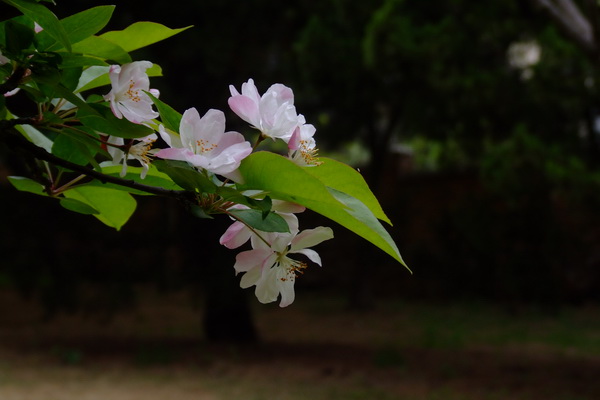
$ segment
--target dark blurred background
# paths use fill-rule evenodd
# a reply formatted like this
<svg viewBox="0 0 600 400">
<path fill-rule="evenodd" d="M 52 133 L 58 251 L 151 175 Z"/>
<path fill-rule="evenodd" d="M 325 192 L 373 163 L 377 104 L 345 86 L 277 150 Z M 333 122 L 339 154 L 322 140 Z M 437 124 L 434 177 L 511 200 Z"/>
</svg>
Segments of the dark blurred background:
<svg viewBox="0 0 600 400">
<path fill-rule="evenodd" d="M 294 89 L 297 110 L 316 126 L 320 154 L 335 157 L 360 169 L 395 225 L 389 229 L 413 275 L 376 248 L 334 225 L 336 239 L 318 247 L 325 267 L 311 269 L 295 283 L 300 297 L 316 292 L 346 297 L 349 307 L 365 309 L 384 297 L 433 301 L 476 299 L 497 302 L 511 312 L 532 306 L 553 314 L 563 305 L 580 305 L 600 300 L 600 230 L 599 219 L 600 111 L 598 57 L 571 38 L 533 1 L 405 0 L 352 1 L 338 0 L 279 2 L 267 1 L 119 1 L 108 30 L 124 28 L 137 20 L 151 20 L 174 28 L 195 25 L 179 35 L 133 54 L 136 60 L 146 59 L 162 65 L 164 77 L 151 80 L 151 86 L 161 90 L 161 99 L 181 112 L 190 107 L 222 109 L 228 116 L 228 128 L 251 134 L 247 126 L 227 109 L 228 85 L 239 86 L 252 77 L 262 94 L 272 83 L 282 83 Z M 218 246 L 218 239 L 230 221 L 196 219 L 167 199 L 139 198 L 138 212 L 118 233 L 90 217 L 70 213 L 51 201 L 14 190 L 4 177 L 18 172 L 19 164 L 2 148 L 0 287 L 15 289 L 44 303 L 48 314 L 82 311 L 107 316 L 136 302 L 136 287 L 150 285 L 162 291 L 190 290 L 205 307 L 205 328 L 209 339 L 247 340 L 255 337 L 247 301 L 254 301 L 251 290 L 240 290 L 232 267 L 236 253 Z M 60 18 L 96 5 L 99 1 L 59 1 L 53 9 Z M 308 212 L 300 217 L 301 227 L 308 228 L 328 222 Z"/>
</svg>

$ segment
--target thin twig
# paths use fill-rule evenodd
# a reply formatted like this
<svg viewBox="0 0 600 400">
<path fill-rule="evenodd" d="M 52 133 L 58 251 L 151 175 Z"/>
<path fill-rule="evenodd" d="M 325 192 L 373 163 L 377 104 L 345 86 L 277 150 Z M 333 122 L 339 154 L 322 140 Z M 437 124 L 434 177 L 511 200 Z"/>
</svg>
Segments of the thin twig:
<svg viewBox="0 0 600 400">
<path fill-rule="evenodd" d="M 4 134 L 0 134 L 0 139 L 6 143 L 11 147 L 23 150 L 38 159 L 79 173 L 98 180 L 103 183 L 110 183 L 138 190 L 159 196 L 175 198 L 186 203 L 194 203 L 195 196 L 192 192 L 171 190 L 139 183 L 135 181 L 104 174 L 90 168 L 67 161 L 52 154 L 28 141 L 16 131 L 13 126 L 10 133 L 4 129 L 0 129 L 0 131 L 5 131 Z M 0 128 L 5 128 L 1 125 L 12 122 L 10 125 L 16 125 L 15 120 L 9 120 L 7 121 L 0 121 Z"/>
</svg>

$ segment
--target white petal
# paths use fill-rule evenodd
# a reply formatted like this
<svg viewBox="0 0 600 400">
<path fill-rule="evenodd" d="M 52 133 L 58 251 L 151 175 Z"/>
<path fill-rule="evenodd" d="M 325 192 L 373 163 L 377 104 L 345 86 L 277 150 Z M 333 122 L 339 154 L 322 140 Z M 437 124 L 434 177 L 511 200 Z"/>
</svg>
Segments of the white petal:
<svg viewBox="0 0 600 400">
<path fill-rule="evenodd" d="M 319 265 L 320 266 L 322 265 L 320 256 L 319 256 L 317 252 L 311 249 L 303 249 L 290 253 L 297 254 L 302 254 L 309 258 L 311 261 Z"/>
<path fill-rule="evenodd" d="M 252 250 L 244 251 L 240 253 L 236 256 L 236 262 L 234 266 L 236 273 L 249 271 L 254 268 L 262 267 L 263 263 L 274 253 L 269 249 L 254 249 Z"/>
<path fill-rule="evenodd" d="M 200 129 L 200 116 L 198 112 L 195 108 L 190 108 L 183 113 L 182 118 L 180 124 L 180 136 L 181 142 L 183 147 L 190 149 L 195 149 L 195 132 Z"/>
<path fill-rule="evenodd" d="M 258 300 L 262 303 L 267 303 L 271 302 L 276 301 L 279 294 L 279 287 L 278 283 L 279 281 L 277 273 L 280 268 L 270 268 L 263 272 L 263 276 L 256 285 L 255 294 Z"/>
<path fill-rule="evenodd" d="M 260 268 L 254 268 L 245 273 L 242 277 L 240 281 L 240 287 L 244 289 L 257 284 L 261 277 L 261 272 Z"/>
<path fill-rule="evenodd" d="M 314 246 L 326 240 L 333 238 L 333 232 L 331 228 L 323 226 L 312 229 L 305 230 L 301 232 L 293 239 L 291 243 L 290 252 L 297 252 L 298 250 Z"/>
</svg>

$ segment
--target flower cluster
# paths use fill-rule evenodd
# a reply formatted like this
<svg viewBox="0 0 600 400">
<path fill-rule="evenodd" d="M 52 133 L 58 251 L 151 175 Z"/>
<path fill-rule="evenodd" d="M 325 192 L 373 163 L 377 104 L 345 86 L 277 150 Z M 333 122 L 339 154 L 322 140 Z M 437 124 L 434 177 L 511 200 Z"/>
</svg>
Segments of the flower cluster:
<svg viewBox="0 0 600 400">
<path fill-rule="evenodd" d="M 195 107 L 186 110 L 181 117 L 178 133 L 155 121 L 160 114 L 153 109 L 152 95 L 158 99 L 159 91 L 151 89 L 147 71 L 153 64 L 147 61 L 138 61 L 120 66 L 115 64 L 108 69 L 112 89 L 105 96 L 115 117 L 151 128 L 159 133 L 125 142 L 124 138 L 109 136 L 105 140 L 114 165 L 122 164 L 121 176 L 125 176 L 128 160 L 137 160 L 142 166 L 141 179 L 147 174 L 152 157 L 186 162 L 208 176 L 218 176 L 240 183 L 243 179 L 238 170 L 243 159 L 251 153 L 253 148 L 240 132 L 226 131 L 225 115 L 221 110 L 209 109 L 202 117 Z M 237 219 L 220 238 L 220 243 L 230 249 L 236 249 L 249 241 L 253 249 L 239 252 L 234 267 L 236 273 L 244 272 L 240 285 L 243 289 L 255 285 L 255 294 L 261 303 L 275 302 L 281 295 L 280 307 L 285 307 L 294 301 L 294 279 L 307 268 L 307 263 L 289 256 L 293 254 L 302 256 L 321 266 L 321 259 L 315 251 L 309 248 L 333 237 L 332 229 L 324 227 L 300 231 L 296 214 L 304 211 L 304 207 L 292 203 L 274 200 L 270 211 L 279 215 L 287 224 L 289 232 L 262 232 Z M 314 126 L 306 123 L 304 116 L 295 111 L 293 90 L 281 84 L 273 84 L 261 97 L 252 79 L 242 84 L 241 93 L 231 86 L 228 103 L 233 112 L 260 132 L 259 143 L 266 138 L 284 141 L 287 145 L 289 159 L 301 166 L 311 166 L 318 165 Z M 161 149 L 151 149 L 159 137 L 169 147 Z M 230 215 L 229 210 L 249 207 L 228 203 L 223 211 Z"/>
</svg>

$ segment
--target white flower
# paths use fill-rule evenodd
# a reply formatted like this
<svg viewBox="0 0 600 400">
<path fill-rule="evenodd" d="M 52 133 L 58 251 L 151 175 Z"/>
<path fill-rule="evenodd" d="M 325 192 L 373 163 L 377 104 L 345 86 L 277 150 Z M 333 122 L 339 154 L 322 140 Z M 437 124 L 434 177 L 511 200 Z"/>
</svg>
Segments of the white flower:
<svg viewBox="0 0 600 400">
<path fill-rule="evenodd" d="M 284 85 L 280 84 L 273 84 L 261 97 L 252 79 L 247 82 L 242 84 L 242 90 L 241 95 L 233 85 L 229 85 L 231 96 L 228 100 L 231 109 L 241 118 L 260 131 L 264 136 L 276 139 L 282 139 L 287 143 L 295 129 L 299 125 L 303 124 L 305 121 L 303 116 L 297 114 L 294 104 L 294 98 L 292 90 Z"/>
<path fill-rule="evenodd" d="M 195 166 L 226 177 L 236 181 L 240 179 L 237 170 L 242 160 L 252 152 L 252 147 L 239 132 L 225 132 L 225 117 L 222 111 L 211 109 L 201 118 L 198 112 L 194 107 L 185 111 L 182 117 L 180 125 L 180 135 L 170 134 L 162 125 L 158 127 L 160 135 L 171 148 L 159 151 L 156 156 L 162 158 L 186 161 Z"/>
<path fill-rule="evenodd" d="M 314 166 L 320 164 L 317 157 L 318 153 L 315 140 L 313 137 L 317 129 L 312 124 L 304 124 L 297 127 L 291 137 L 288 143 L 288 156 L 292 161 L 301 166 Z"/>
<path fill-rule="evenodd" d="M 327 227 L 318 227 L 314 229 L 305 230 L 296 235 L 285 233 L 272 234 L 268 245 L 260 240 L 253 241 L 253 249 L 239 253 L 236 258 L 236 262 L 234 266 L 236 273 L 245 272 L 241 279 L 240 286 L 246 288 L 255 285 L 255 294 L 260 303 L 267 303 L 275 301 L 281 295 L 280 307 L 285 307 L 292 303 L 295 297 L 294 286 L 296 276 L 303 273 L 308 264 L 291 258 L 289 254 L 301 254 L 305 256 L 311 261 L 321 265 L 320 256 L 315 251 L 308 248 L 334 237 L 331 229 Z"/>
<path fill-rule="evenodd" d="M 110 102 L 110 106 L 113 113 L 116 117 L 120 119 L 124 117 L 131 122 L 138 124 L 142 124 L 150 121 L 158 117 L 160 114 L 152 109 L 153 103 L 151 99 L 145 92 L 149 92 L 155 96 L 159 95 L 158 90 L 149 88 L 149 77 L 145 71 L 153 65 L 148 61 L 136 61 L 122 66 L 116 65 L 112 65 L 109 70 L 109 75 L 112 87 L 111 91 L 103 97 Z"/>
<path fill-rule="evenodd" d="M 124 139 L 116 136 L 109 136 L 106 142 L 120 147 L 111 146 L 107 146 L 107 152 L 111 155 L 113 163 L 117 165 L 122 163 L 122 169 L 120 173 L 121 177 L 125 176 L 127 171 L 127 160 L 134 159 L 139 161 L 143 168 L 140 177 L 144 179 L 149 169 L 150 161 L 149 153 L 152 146 L 158 137 L 155 133 L 142 138 L 134 139 L 138 143 L 134 143 L 127 149 L 123 149 L 124 145 Z"/>
</svg>

